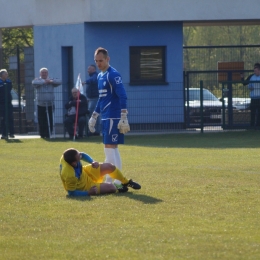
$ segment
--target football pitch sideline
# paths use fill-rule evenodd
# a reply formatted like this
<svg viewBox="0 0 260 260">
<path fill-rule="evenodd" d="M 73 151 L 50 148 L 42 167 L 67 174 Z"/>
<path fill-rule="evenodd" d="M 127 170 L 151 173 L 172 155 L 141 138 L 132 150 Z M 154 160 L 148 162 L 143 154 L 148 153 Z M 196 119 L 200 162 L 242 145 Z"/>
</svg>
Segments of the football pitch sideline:
<svg viewBox="0 0 260 260">
<path fill-rule="evenodd" d="M 40 139 L 0 140 L 0 158 L 1 162 L 0 183 L 0 259 L 27 259 L 138 259 L 196 259 L 200 260 L 219 259 L 260 259 L 260 131 L 240 131 L 221 133 L 126 136 L 125 144 L 118 147 L 122 158 L 124 175 L 135 180 L 143 186 L 141 190 L 130 190 L 126 193 L 76 198 L 68 197 L 62 185 L 59 175 L 59 160 L 64 150 L 72 147 L 89 154 L 97 161 L 102 162 L 104 158 L 104 149 L 99 136 L 75 142 L 62 139 L 44 140 Z"/>
</svg>

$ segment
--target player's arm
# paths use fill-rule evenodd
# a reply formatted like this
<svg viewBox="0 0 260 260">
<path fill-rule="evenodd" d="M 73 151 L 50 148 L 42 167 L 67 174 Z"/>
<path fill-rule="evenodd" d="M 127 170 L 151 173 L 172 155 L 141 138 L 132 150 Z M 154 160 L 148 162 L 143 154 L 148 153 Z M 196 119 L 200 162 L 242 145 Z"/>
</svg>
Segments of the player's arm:
<svg viewBox="0 0 260 260">
<path fill-rule="evenodd" d="M 130 126 L 128 122 L 127 115 L 128 114 L 127 109 L 127 97 L 126 93 L 120 74 L 116 73 L 113 73 L 111 76 L 110 80 L 109 78 L 110 84 L 111 84 L 120 100 L 121 116 L 120 120 L 118 124 L 118 128 L 120 133 L 125 134 L 130 131 Z"/>
<path fill-rule="evenodd" d="M 81 190 L 68 191 L 68 195 L 71 196 L 76 196 L 74 197 L 78 196 L 76 197 L 81 196 L 85 196 L 96 195 L 97 193 L 97 188 L 98 187 L 94 186 L 90 188 L 89 191 L 79 191 Z"/>
<path fill-rule="evenodd" d="M 68 195 L 71 196 L 89 196 L 89 193 L 87 191 L 83 191 L 76 190 L 72 191 L 68 191 Z"/>
<path fill-rule="evenodd" d="M 85 161 L 89 163 L 93 163 L 94 161 L 89 155 L 83 152 L 79 153 L 81 154 L 81 158 L 84 162 Z"/>
</svg>

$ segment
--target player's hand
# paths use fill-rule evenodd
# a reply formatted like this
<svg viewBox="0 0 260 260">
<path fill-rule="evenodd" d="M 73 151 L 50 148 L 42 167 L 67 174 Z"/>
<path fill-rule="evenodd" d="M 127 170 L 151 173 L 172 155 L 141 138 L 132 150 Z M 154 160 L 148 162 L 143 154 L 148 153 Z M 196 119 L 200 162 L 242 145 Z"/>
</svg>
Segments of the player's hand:
<svg viewBox="0 0 260 260">
<path fill-rule="evenodd" d="M 98 168 L 99 166 L 99 162 L 94 161 L 93 163 L 92 161 L 92 167 L 94 168 Z"/>
<path fill-rule="evenodd" d="M 94 133 L 95 131 L 95 126 L 97 118 L 99 114 L 95 112 L 94 111 L 88 123 L 88 125 L 90 132 Z"/>
<path fill-rule="evenodd" d="M 96 186 L 94 186 L 90 188 L 88 192 L 89 195 L 96 195 L 98 191 Z"/>
<path fill-rule="evenodd" d="M 121 112 L 121 118 L 118 124 L 118 128 L 120 133 L 124 134 L 130 131 L 130 126 L 128 122 L 127 116 L 127 112 Z"/>
</svg>

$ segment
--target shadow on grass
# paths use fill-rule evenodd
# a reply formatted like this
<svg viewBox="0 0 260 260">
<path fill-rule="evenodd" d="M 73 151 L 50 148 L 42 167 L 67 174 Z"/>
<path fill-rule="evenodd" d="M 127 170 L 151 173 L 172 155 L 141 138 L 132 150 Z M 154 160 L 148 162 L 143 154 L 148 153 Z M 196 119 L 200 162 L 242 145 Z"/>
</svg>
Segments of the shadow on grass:
<svg viewBox="0 0 260 260">
<path fill-rule="evenodd" d="M 6 139 L 4 140 L 8 143 L 21 143 L 23 142 L 19 139 Z"/>
<path fill-rule="evenodd" d="M 92 196 L 83 196 L 75 197 L 67 195 L 66 194 L 66 198 L 71 200 L 84 201 L 89 201 L 93 200 Z"/>
<path fill-rule="evenodd" d="M 145 204 L 156 204 L 162 202 L 163 202 L 163 200 L 155 198 L 156 197 L 152 197 L 147 195 L 134 193 L 130 192 L 125 192 L 127 193 L 118 193 L 114 194 L 117 196 L 121 196 L 128 197 L 130 199 L 136 200 L 144 203 Z"/>
<path fill-rule="evenodd" d="M 117 196 L 122 196 L 126 197 L 130 199 L 136 200 L 144 203 L 145 204 L 156 204 L 164 201 L 147 195 L 133 193 L 131 192 L 125 192 L 127 193 L 122 193 L 106 194 L 98 195 L 99 197 L 102 196 L 108 196 L 112 195 Z M 75 197 L 67 195 L 66 196 L 67 200 L 68 199 L 80 201 L 89 201 L 93 200 L 93 199 L 98 196 L 89 196 Z"/>
</svg>

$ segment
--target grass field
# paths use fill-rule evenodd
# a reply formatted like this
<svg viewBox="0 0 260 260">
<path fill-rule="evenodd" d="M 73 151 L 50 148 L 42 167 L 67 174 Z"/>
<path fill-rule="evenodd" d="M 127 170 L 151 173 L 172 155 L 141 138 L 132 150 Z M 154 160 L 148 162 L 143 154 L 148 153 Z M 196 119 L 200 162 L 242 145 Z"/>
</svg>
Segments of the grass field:
<svg viewBox="0 0 260 260">
<path fill-rule="evenodd" d="M 104 161 L 103 147 L 100 137 L 92 137 L 87 141 L 72 142 L 59 139 L 47 141 L 39 139 L 0 141 L 0 160 L 1 164 L 0 183 L 0 259 L 81 259 L 157 259 L 196 259 L 200 260 L 221 259 L 260 259 L 260 133 L 256 131 L 226 133 L 126 136 L 126 144 L 120 147 L 124 175 L 141 183 L 142 189 L 138 191 L 132 190 L 128 193 L 73 199 L 66 196 L 59 175 L 59 159 L 64 150 L 71 147 L 87 152 L 98 161 Z"/>
</svg>

